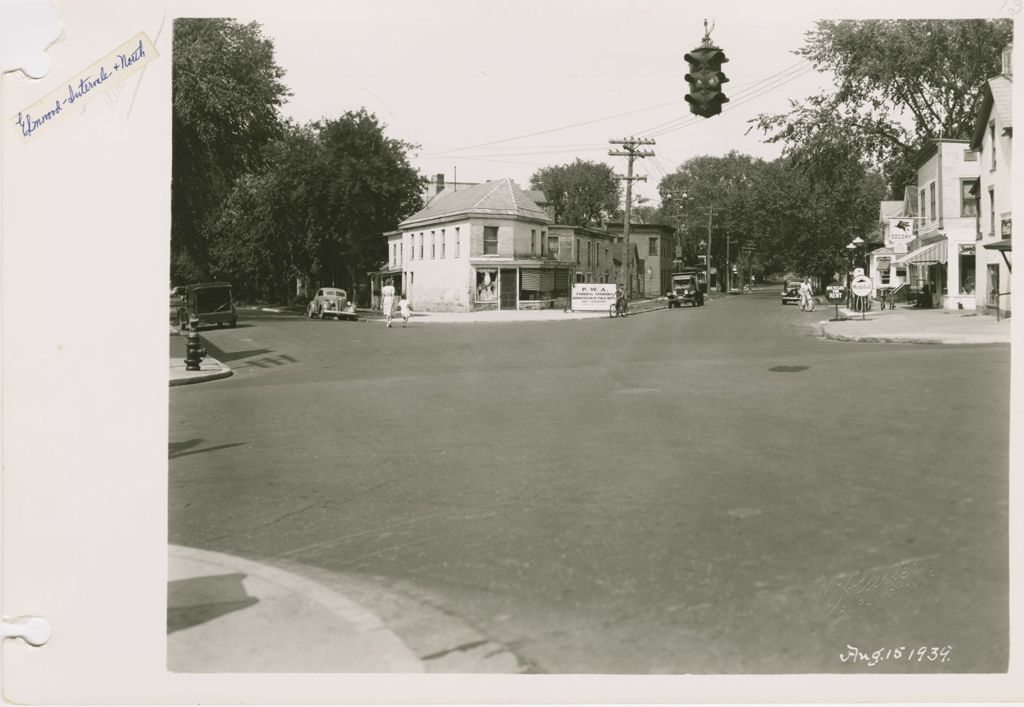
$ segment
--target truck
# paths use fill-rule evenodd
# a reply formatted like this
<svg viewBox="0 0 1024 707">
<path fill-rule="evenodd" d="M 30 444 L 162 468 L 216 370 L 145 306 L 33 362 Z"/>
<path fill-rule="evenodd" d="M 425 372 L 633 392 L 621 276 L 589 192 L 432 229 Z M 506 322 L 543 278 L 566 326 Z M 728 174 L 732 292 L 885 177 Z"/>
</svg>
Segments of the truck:
<svg viewBox="0 0 1024 707">
<path fill-rule="evenodd" d="M 672 288 L 668 294 L 669 308 L 680 307 L 685 303 L 695 306 L 702 306 L 704 302 L 704 293 L 700 283 L 701 279 L 699 275 L 704 271 L 690 270 L 685 270 L 672 274 Z"/>
</svg>

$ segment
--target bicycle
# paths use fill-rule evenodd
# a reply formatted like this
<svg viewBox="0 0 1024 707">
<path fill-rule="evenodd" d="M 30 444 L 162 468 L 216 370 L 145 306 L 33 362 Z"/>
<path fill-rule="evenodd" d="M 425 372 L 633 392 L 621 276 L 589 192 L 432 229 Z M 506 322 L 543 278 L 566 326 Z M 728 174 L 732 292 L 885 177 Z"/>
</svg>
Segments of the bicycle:
<svg viewBox="0 0 1024 707">
<path fill-rule="evenodd" d="M 628 313 L 628 301 L 623 297 L 619 297 L 614 304 L 610 305 L 609 312 L 609 316 L 614 319 L 617 316 L 626 317 Z"/>
<path fill-rule="evenodd" d="M 806 295 L 801 295 L 800 307 L 800 311 L 814 312 L 815 302 L 813 295 L 808 294 L 804 294 Z"/>
</svg>

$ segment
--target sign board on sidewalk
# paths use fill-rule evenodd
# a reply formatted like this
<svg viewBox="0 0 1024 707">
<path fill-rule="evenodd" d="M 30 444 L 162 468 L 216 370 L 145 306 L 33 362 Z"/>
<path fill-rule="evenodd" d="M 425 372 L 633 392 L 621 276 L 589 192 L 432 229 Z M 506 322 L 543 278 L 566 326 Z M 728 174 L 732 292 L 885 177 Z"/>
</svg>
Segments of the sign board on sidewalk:
<svg viewBox="0 0 1024 707">
<path fill-rule="evenodd" d="M 606 311 L 615 303 L 617 286 L 615 283 L 575 283 L 572 287 L 572 300 L 571 309 L 579 311 Z"/>
<path fill-rule="evenodd" d="M 829 303 L 836 304 L 843 301 L 845 297 L 845 286 L 836 284 L 837 285 L 828 285 L 826 288 L 826 297 Z"/>
<path fill-rule="evenodd" d="M 862 275 L 853 279 L 851 283 L 851 291 L 855 296 L 862 297 L 869 295 L 873 288 L 871 279 Z"/>
</svg>

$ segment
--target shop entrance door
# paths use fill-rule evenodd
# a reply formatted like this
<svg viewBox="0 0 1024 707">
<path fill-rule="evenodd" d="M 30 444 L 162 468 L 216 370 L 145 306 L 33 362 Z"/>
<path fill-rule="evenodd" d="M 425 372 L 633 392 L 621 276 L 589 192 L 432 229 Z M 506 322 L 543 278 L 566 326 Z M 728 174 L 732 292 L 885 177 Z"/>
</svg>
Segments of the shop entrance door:
<svg viewBox="0 0 1024 707">
<path fill-rule="evenodd" d="M 517 306 L 517 301 L 518 281 L 516 269 L 500 269 L 500 301 L 499 308 L 503 310 L 510 309 L 514 310 Z"/>
</svg>

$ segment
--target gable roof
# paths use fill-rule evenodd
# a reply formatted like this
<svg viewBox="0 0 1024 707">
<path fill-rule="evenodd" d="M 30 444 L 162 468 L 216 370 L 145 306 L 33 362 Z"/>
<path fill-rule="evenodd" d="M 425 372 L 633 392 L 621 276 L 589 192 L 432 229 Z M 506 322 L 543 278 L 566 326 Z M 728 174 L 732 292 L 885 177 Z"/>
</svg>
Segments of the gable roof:
<svg viewBox="0 0 1024 707">
<path fill-rule="evenodd" d="M 437 222 L 466 215 L 501 216 L 551 222 L 551 218 L 520 188 L 509 177 L 498 180 L 494 180 L 456 191 L 443 191 L 433 198 L 424 208 L 401 223 L 399 227 L 413 226 L 429 222 Z"/>
<path fill-rule="evenodd" d="M 980 150 L 990 116 L 994 111 L 1004 129 L 1008 134 L 1012 134 L 1012 79 L 1004 75 L 1001 75 L 988 80 L 983 87 L 980 105 L 970 146 L 971 150 Z"/>
<path fill-rule="evenodd" d="M 905 186 L 903 206 L 902 212 L 899 216 L 914 217 L 918 215 L 917 187 L 915 186 Z"/>
</svg>

